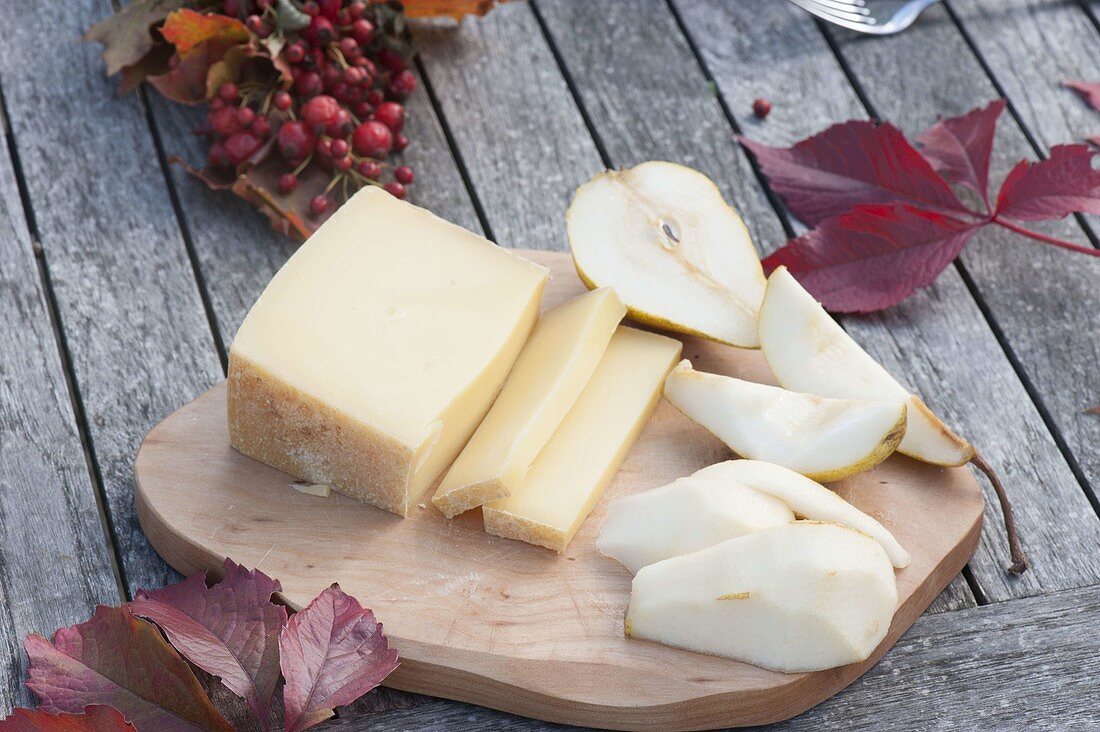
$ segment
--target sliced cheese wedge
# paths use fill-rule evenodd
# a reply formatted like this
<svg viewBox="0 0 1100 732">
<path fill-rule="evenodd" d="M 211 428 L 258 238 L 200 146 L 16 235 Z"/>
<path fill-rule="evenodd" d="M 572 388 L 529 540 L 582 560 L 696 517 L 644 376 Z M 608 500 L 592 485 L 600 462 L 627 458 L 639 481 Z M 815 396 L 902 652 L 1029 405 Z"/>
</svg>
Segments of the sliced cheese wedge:
<svg viewBox="0 0 1100 732">
<path fill-rule="evenodd" d="M 497 499 L 509 496 L 524 478 L 532 462 L 553 434 L 591 377 L 626 310 L 611 288 L 602 288 L 577 297 L 544 313 L 516 362 L 500 394 L 482 423 L 446 475 L 432 500 L 442 513 L 450 517 Z"/>
<path fill-rule="evenodd" d="M 548 271 L 476 235 L 373 187 L 366 187 L 340 208 L 282 267 L 249 312 L 230 349 L 228 384 L 228 424 L 231 444 L 245 454 L 312 483 L 324 483 L 349 496 L 404 516 L 453 460 L 487 412 L 534 325 Z"/>
<path fill-rule="evenodd" d="M 625 327 L 619 327 L 592 377 L 513 495 L 485 505 L 483 511 L 485 529 L 488 533 L 563 551 L 608 485 L 648 420 L 660 397 L 663 379 L 680 356 L 681 344 L 677 340 Z"/>
</svg>

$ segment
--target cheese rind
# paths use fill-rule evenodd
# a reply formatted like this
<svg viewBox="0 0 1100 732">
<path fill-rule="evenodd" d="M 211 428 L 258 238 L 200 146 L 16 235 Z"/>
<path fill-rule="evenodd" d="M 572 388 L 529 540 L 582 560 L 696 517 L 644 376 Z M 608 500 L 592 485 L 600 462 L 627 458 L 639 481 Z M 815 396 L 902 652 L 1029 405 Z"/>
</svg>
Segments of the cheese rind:
<svg viewBox="0 0 1100 732">
<path fill-rule="evenodd" d="M 242 453 L 311 482 L 329 484 L 342 493 L 403 516 L 451 462 L 489 409 L 534 324 L 548 271 L 478 236 L 370 186 L 350 199 L 296 252 L 272 280 L 246 317 L 230 349 L 228 404 L 230 443 Z"/>
<path fill-rule="evenodd" d="M 491 501 L 509 496 L 524 478 L 532 462 L 551 437 L 593 374 L 619 322 L 625 314 L 625 308 L 612 289 L 604 288 L 574 298 L 543 314 L 515 363 L 501 392 L 487 415 L 444 478 L 432 501 L 446 516 L 451 517 Z"/>
<path fill-rule="evenodd" d="M 483 511 L 485 530 L 489 533 L 563 551 L 608 485 L 648 420 L 660 397 L 663 379 L 679 358 L 682 346 L 678 340 L 620 326 L 611 340 L 599 365 L 570 411 L 533 464 L 524 480 L 511 496 L 485 505 Z"/>
</svg>

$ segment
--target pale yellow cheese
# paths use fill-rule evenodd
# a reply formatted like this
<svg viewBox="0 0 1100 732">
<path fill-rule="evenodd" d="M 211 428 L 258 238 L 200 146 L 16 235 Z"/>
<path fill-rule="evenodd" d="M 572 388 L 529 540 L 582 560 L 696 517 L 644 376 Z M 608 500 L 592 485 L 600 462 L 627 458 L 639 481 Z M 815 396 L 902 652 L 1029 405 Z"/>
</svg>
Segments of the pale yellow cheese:
<svg viewBox="0 0 1100 732">
<path fill-rule="evenodd" d="M 522 480 L 536 456 L 553 434 L 596 369 L 619 322 L 625 314 L 625 308 L 611 288 L 603 288 L 579 296 L 548 311 L 542 315 L 508 377 L 503 389 L 482 423 L 446 475 L 432 501 L 446 516 L 451 517 L 490 501 L 509 496 Z"/>
<path fill-rule="evenodd" d="M 476 235 L 375 188 L 367 186 L 343 206 L 284 264 L 252 308 L 231 345 L 228 384 L 230 441 L 239 451 L 309 482 L 329 484 L 342 493 L 404 516 L 453 460 L 490 407 L 534 325 L 548 271 Z"/>
<path fill-rule="evenodd" d="M 564 420 L 535 461 L 524 480 L 511 496 L 485 505 L 483 511 L 485 530 L 489 533 L 563 551 L 602 494 L 645 425 L 660 397 L 663 379 L 680 357 L 681 343 L 674 339 L 620 326 L 612 338 L 598 367 Z"/>
</svg>

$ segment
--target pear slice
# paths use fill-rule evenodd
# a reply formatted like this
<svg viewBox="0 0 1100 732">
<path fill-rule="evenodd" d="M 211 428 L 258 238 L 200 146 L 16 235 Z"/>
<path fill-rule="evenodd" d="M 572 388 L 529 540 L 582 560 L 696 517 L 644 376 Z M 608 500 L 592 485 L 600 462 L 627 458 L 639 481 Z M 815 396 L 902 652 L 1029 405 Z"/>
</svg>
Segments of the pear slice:
<svg viewBox="0 0 1100 732">
<path fill-rule="evenodd" d="M 643 567 L 634 578 L 625 629 L 627 637 L 642 638 L 684 649 L 725 657 L 788 673 L 822 670 L 866 660 L 887 634 L 898 599 L 893 569 L 880 545 L 862 534 L 840 525 L 799 521 L 758 531 L 694 553 L 668 559 Z"/>
<path fill-rule="evenodd" d="M 783 500 L 745 486 L 718 473 L 705 469 L 664 486 L 615 499 L 610 504 L 596 545 L 602 554 L 617 560 L 633 573 L 645 566 L 664 559 L 689 553 L 772 526 L 789 523 L 795 519 L 794 513 Z"/>
<path fill-rule="evenodd" d="M 688 360 L 682 360 L 665 379 L 664 396 L 685 415 L 711 432 L 742 457 L 773 462 L 820 481 L 837 480 L 873 467 L 894 452 L 905 432 L 906 406 L 904 400 L 874 401 L 824 398 L 710 373 L 695 371 Z"/>
<path fill-rule="evenodd" d="M 757 253 L 742 219 L 724 200 L 714 182 L 696 170 L 668 162 L 651 161 L 623 171 L 604 171 L 578 188 L 566 215 L 568 237 L 577 273 L 589 288 L 613 286 L 635 321 L 659 328 L 696 335 L 735 346 L 753 348 L 758 346 L 756 318 L 766 282 Z"/>
<path fill-rule="evenodd" d="M 778 465 L 755 460 L 731 460 L 706 467 L 696 472 L 692 478 L 710 483 L 739 484 L 782 501 L 800 518 L 843 525 L 866 535 L 878 542 L 883 548 L 895 568 L 903 568 L 909 565 L 911 558 L 909 554 L 883 525 L 824 486 L 798 473 Z"/>
<path fill-rule="evenodd" d="M 759 333 L 762 352 L 778 382 L 786 388 L 832 398 L 879 399 L 907 402 L 907 428 L 897 451 L 927 463 L 947 466 L 963 465 L 974 457 L 974 447 L 950 430 L 918 397 L 907 390 L 853 340 L 782 265 L 771 274 L 759 315 Z"/>
</svg>

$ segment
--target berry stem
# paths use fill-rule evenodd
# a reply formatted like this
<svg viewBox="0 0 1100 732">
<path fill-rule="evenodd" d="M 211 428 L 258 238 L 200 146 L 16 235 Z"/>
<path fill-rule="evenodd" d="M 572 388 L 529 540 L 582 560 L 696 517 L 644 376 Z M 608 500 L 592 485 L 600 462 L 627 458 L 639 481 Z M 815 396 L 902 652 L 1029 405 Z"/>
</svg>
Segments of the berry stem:
<svg viewBox="0 0 1100 732">
<path fill-rule="evenodd" d="M 295 176 L 299 176 L 305 168 L 309 165 L 312 160 L 313 156 L 311 153 L 306 159 L 295 168 L 292 172 Z"/>
<path fill-rule="evenodd" d="M 991 466 L 976 451 L 971 461 L 989 480 L 993 487 L 1001 506 L 1012 563 L 1006 570 L 1011 575 L 1020 575 L 1028 569 L 1029 564 L 1019 538 L 1013 514 L 1012 507 L 1002 483 Z"/>
<path fill-rule="evenodd" d="M 1068 250 L 1093 256 L 1100 257 L 1100 249 L 1089 247 L 1079 245 L 1024 228 L 1004 219 L 994 216 L 990 221 L 1021 235 Z"/>
</svg>

